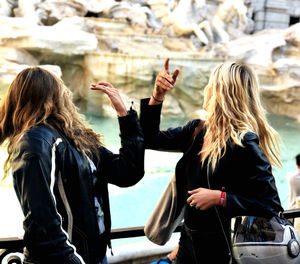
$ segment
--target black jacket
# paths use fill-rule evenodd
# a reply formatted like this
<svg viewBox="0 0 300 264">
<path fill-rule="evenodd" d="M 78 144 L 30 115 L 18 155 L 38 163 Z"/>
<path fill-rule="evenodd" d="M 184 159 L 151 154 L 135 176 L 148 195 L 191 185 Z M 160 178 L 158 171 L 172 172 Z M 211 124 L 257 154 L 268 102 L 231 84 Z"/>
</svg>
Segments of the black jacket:
<svg viewBox="0 0 300 264">
<path fill-rule="evenodd" d="M 256 134 L 249 132 L 244 137 L 242 142 L 244 147 L 238 146 L 233 144 L 229 144 L 225 155 L 218 163 L 215 170 L 209 177 L 211 189 L 221 190 L 225 186 L 227 203 L 226 208 L 218 208 L 223 216 L 223 220 L 228 224 L 228 220 L 232 217 L 240 215 L 254 215 L 258 216 L 271 217 L 283 211 L 277 190 L 269 161 L 259 147 L 259 141 Z M 187 187 L 186 180 L 185 161 L 198 153 L 202 148 L 204 133 L 204 128 L 195 136 L 192 146 L 190 143 L 193 134 L 200 121 L 199 119 L 193 120 L 182 127 L 170 128 L 164 131 L 159 130 L 161 105 L 148 106 L 149 99 L 143 99 L 141 102 L 141 109 L 140 120 L 144 135 L 146 148 L 157 150 L 170 151 L 178 151 L 184 153 L 183 157 L 179 160 L 176 166 L 176 182 L 178 193 L 178 208 L 182 207 L 186 202 Z"/>
<path fill-rule="evenodd" d="M 97 263 L 102 260 L 105 255 L 107 245 L 110 245 L 110 235 L 111 224 L 107 184 L 111 183 L 121 187 L 131 186 L 138 182 L 144 175 L 144 141 L 135 110 L 131 110 L 127 116 L 119 118 L 121 143 L 119 154 L 114 154 L 104 147 L 99 148 L 99 159 L 93 159 L 97 169 L 95 173 L 97 184 L 93 185 L 91 168 L 86 156 L 78 152 L 63 134 L 52 130 L 46 126 L 37 126 L 25 132 L 18 142 L 13 155 L 12 168 L 15 190 L 19 200 L 25 217 L 24 224 L 24 242 L 26 247 L 24 252 L 27 261 L 35 263 Z M 94 200 L 95 196 L 103 198 L 103 205 L 105 228 L 104 234 L 99 235 L 99 229 L 96 214 Z"/>
</svg>

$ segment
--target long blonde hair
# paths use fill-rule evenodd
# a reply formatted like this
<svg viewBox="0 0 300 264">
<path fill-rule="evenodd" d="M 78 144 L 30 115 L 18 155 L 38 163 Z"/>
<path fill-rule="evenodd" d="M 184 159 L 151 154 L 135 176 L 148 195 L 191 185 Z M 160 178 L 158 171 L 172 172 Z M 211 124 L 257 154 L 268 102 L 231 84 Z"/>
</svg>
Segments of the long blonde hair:
<svg viewBox="0 0 300 264">
<path fill-rule="evenodd" d="M 97 147 L 101 145 L 100 135 L 96 134 L 92 129 L 86 126 L 83 116 L 79 114 L 76 107 L 72 101 L 72 92 L 64 85 L 63 81 L 45 69 L 38 67 L 31 67 L 25 69 L 18 74 L 11 84 L 7 91 L 6 95 L 3 99 L 0 106 L 0 146 L 6 141 L 7 145 L 8 157 L 4 164 L 4 178 L 6 177 L 11 165 L 12 154 L 18 140 L 23 133 L 34 126 L 41 124 L 45 124 L 56 130 L 58 129 L 63 132 L 68 139 L 72 142 L 78 151 L 86 153 L 90 156 L 97 155 Z"/>
<path fill-rule="evenodd" d="M 279 135 L 268 123 L 265 116 L 265 112 L 260 101 L 258 80 L 257 76 L 249 66 L 240 62 L 226 62 L 217 66 L 212 72 L 207 86 L 205 87 L 203 108 L 207 111 L 207 118 L 205 121 L 206 132 L 204 138 L 206 147 L 201 150 L 203 160 L 207 158 L 212 169 L 214 170 L 218 162 L 224 155 L 226 151 L 226 144 L 229 140 L 242 147 L 242 139 L 247 132 L 253 132 L 257 134 L 259 138 L 259 144 L 261 149 L 267 157 L 272 165 L 280 167 L 281 163 L 279 157 L 279 143 L 280 139 Z"/>
</svg>

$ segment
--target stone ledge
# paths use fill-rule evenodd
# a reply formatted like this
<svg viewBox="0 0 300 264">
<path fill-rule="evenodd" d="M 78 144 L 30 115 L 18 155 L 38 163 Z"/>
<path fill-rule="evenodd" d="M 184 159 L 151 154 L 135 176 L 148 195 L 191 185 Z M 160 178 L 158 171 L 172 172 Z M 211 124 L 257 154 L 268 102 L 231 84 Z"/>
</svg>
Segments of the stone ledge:
<svg viewBox="0 0 300 264">
<path fill-rule="evenodd" d="M 123 246 L 113 247 L 114 256 L 111 256 L 108 249 L 107 257 L 109 264 L 114 264 L 118 263 L 127 264 L 148 264 L 153 261 L 157 260 L 162 257 L 165 256 L 173 250 L 178 244 L 179 238 L 179 234 L 174 234 L 170 240 L 166 245 L 162 246 L 157 245 L 149 241 L 145 241 L 137 243 L 128 244 Z"/>
</svg>

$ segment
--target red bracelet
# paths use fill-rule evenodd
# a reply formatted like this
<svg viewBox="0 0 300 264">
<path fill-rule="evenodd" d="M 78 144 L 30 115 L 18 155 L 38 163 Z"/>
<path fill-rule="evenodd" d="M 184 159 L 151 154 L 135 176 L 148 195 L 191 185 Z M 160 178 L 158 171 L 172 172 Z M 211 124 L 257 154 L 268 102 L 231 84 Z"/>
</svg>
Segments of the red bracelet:
<svg viewBox="0 0 300 264">
<path fill-rule="evenodd" d="M 225 200 L 226 192 L 223 192 L 222 190 L 219 202 L 219 205 L 223 207 L 224 205 Z M 225 188 L 222 188 L 223 191 Z"/>
</svg>

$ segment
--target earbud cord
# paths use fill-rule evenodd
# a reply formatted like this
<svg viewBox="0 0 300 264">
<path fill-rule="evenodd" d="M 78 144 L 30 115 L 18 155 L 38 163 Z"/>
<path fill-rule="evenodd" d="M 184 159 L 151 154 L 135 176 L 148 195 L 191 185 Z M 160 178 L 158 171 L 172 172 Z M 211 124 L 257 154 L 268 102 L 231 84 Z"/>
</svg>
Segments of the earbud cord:
<svg viewBox="0 0 300 264">
<path fill-rule="evenodd" d="M 229 251 L 230 259 L 229 264 L 232 264 L 232 251 L 230 245 L 230 244 L 226 235 L 223 224 L 220 217 L 219 213 L 215 205 L 214 208 L 216 212 L 221 228 L 226 241 L 227 246 Z M 207 177 L 207 181 L 209 189 L 211 189 L 210 185 L 209 176 L 209 170 L 208 168 Z"/>
</svg>

